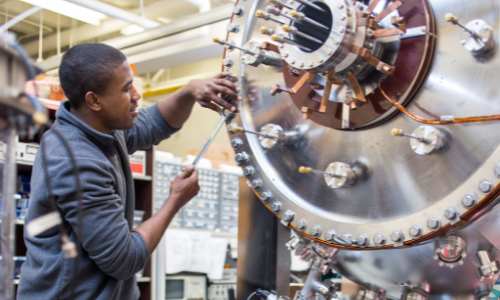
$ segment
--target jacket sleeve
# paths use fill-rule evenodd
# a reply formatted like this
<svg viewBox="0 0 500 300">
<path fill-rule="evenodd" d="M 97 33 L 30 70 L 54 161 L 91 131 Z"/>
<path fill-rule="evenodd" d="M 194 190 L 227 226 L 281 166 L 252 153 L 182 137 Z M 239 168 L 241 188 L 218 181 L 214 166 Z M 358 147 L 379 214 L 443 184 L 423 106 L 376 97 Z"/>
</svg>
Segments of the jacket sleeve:
<svg viewBox="0 0 500 300">
<path fill-rule="evenodd" d="M 157 103 L 156 103 L 146 108 L 139 109 L 139 115 L 136 117 L 134 126 L 131 129 L 124 131 L 124 134 L 127 147 L 128 153 L 131 154 L 140 149 L 146 149 L 161 142 L 161 141 L 170 137 L 174 133 L 181 129 L 179 128 L 172 128 L 164 119 L 158 109 Z"/>
<path fill-rule="evenodd" d="M 72 165 L 68 158 L 62 157 L 56 157 L 48 161 L 49 174 L 51 174 L 51 185 L 59 208 L 65 220 L 76 234 L 84 249 L 90 257 L 103 272 L 120 280 L 124 280 L 132 277 L 145 266 L 149 255 L 146 243 L 140 234 L 134 232 L 130 232 L 127 222 L 124 217 L 122 199 L 113 191 L 114 180 L 111 174 L 110 165 L 97 159 L 77 159 L 78 166 L 83 193 L 82 198 L 83 218 L 82 223 L 78 222 L 78 196 L 75 191 L 75 178 Z"/>
</svg>

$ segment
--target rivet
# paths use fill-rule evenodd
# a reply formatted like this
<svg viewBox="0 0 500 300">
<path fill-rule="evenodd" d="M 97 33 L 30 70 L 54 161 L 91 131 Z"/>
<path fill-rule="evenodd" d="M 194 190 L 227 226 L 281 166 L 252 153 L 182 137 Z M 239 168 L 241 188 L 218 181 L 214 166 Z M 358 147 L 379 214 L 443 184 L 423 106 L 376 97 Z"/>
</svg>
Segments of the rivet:
<svg viewBox="0 0 500 300">
<path fill-rule="evenodd" d="M 299 219 L 297 222 L 296 227 L 298 230 L 303 231 L 307 229 L 307 221 L 304 219 Z"/>
<path fill-rule="evenodd" d="M 490 193 L 492 191 L 493 187 L 493 183 L 489 180 L 485 179 L 480 182 L 478 187 L 481 192 L 486 193 Z"/>
<path fill-rule="evenodd" d="M 333 242 L 334 237 L 336 236 L 336 232 L 333 230 L 329 230 L 325 232 L 324 237 L 327 242 Z"/>
</svg>

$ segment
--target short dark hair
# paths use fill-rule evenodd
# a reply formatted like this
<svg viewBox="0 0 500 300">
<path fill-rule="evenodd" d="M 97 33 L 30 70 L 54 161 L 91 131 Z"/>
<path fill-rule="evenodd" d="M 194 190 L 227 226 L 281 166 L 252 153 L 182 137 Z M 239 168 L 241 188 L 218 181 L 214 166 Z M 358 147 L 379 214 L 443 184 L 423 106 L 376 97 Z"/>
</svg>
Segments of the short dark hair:
<svg viewBox="0 0 500 300">
<path fill-rule="evenodd" d="M 60 83 L 73 108 L 78 109 L 85 103 L 85 96 L 88 91 L 92 91 L 98 94 L 105 92 L 108 85 L 115 77 L 114 70 L 121 65 L 126 59 L 125 55 L 117 49 L 101 43 L 87 43 L 74 46 L 65 53 L 62 59 L 59 70 Z"/>
</svg>

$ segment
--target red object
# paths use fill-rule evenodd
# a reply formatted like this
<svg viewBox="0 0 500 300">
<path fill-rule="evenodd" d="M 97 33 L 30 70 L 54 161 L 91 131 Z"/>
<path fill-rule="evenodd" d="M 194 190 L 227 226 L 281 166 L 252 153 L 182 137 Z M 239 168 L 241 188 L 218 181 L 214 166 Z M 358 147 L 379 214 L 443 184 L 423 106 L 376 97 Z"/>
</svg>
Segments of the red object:
<svg viewBox="0 0 500 300">
<path fill-rule="evenodd" d="M 144 174 L 144 165 L 139 163 L 130 163 L 132 173 L 143 174 Z"/>
<path fill-rule="evenodd" d="M 136 68 L 134 64 L 130 64 L 131 69 L 132 69 L 134 77 L 136 74 Z"/>
</svg>

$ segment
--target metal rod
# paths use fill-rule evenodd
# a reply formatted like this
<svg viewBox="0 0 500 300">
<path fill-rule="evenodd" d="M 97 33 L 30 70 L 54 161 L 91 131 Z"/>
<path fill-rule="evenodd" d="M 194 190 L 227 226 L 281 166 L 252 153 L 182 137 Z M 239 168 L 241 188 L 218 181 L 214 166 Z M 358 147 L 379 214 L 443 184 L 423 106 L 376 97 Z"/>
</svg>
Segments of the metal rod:
<svg viewBox="0 0 500 300">
<path fill-rule="evenodd" d="M 309 35 L 304 33 L 300 31 L 295 27 L 287 25 L 283 25 L 282 28 L 285 32 L 287 32 L 304 37 L 304 38 L 308 39 L 317 43 L 322 43 L 322 41 Z"/>
<path fill-rule="evenodd" d="M 281 43 L 285 43 L 295 45 L 307 51 L 311 52 L 312 50 L 304 46 L 299 45 L 299 44 L 292 40 L 288 38 L 281 36 L 282 35 L 273 34 L 271 37 L 272 40 Z"/>
<path fill-rule="evenodd" d="M 43 10 L 41 10 L 40 13 L 40 18 L 39 37 L 39 50 L 37 62 L 42 62 L 43 60 L 43 22 Z"/>
<path fill-rule="evenodd" d="M 43 8 L 38 6 L 35 6 L 31 8 L 16 16 L 1 26 L 0 27 L 0 34 L 7 31 L 8 29 L 21 21 L 27 17 L 41 10 Z"/>
<path fill-rule="evenodd" d="M 299 12 L 295 10 L 291 10 L 293 11 L 290 11 L 290 16 L 293 17 L 292 20 L 297 21 L 297 20 L 301 21 L 305 21 L 311 24 L 326 30 L 328 30 L 330 29 L 326 26 L 304 15 L 306 14 Z M 283 16 L 287 16 L 288 15 L 282 14 Z"/>
<path fill-rule="evenodd" d="M 57 56 L 61 56 L 61 39 L 60 22 L 60 14 L 57 14 Z"/>
<path fill-rule="evenodd" d="M 323 12 L 325 12 L 323 11 L 325 10 L 320 7 L 312 3 L 311 3 L 306 0 L 297 0 L 297 2 L 301 3 L 310 7 L 314 8 Z"/>
<path fill-rule="evenodd" d="M 208 149 L 210 145 L 221 128 L 228 118 L 232 117 L 235 114 L 231 112 L 226 115 L 221 117 L 219 121 L 209 137 L 196 157 L 193 161 L 192 165 L 194 166 L 192 167 L 196 167 L 197 164 L 201 159 L 205 153 Z"/>
<path fill-rule="evenodd" d="M 267 0 L 268 3 L 270 3 L 280 6 L 285 7 L 289 9 L 295 9 L 295 8 L 284 3 L 280 1 L 276 0 Z"/>
<path fill-rule="evenodd" d="M 3 295 L 0 295 L 1 299 L 9 300 L 14 299 L 13 273 L 14 265 L 13 257 L 14 249 L 14 239 L 15 205 L 14 201 L 15 185 L 15 181 L 17 170 L 15 156 L 15 148 L 17 131 L 15 127 L 12 125 L 5 134 L 6 142 L 6 146 L 5 157 L 3 165 L 2 200 L 1 248 L 2 260 L 0 261 L 3 271 L 2 285 Z"/>
</svg>

